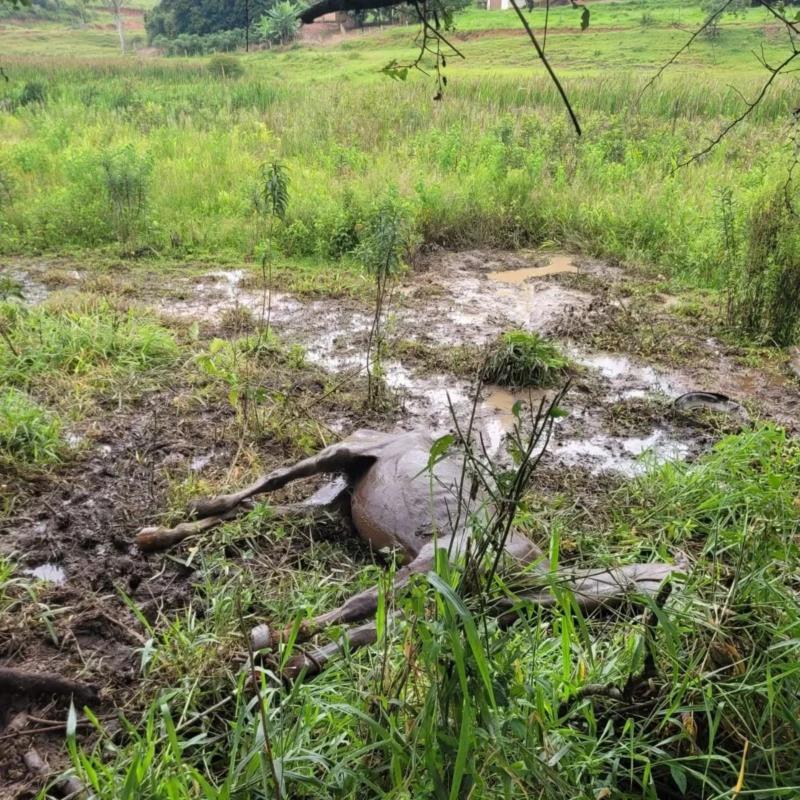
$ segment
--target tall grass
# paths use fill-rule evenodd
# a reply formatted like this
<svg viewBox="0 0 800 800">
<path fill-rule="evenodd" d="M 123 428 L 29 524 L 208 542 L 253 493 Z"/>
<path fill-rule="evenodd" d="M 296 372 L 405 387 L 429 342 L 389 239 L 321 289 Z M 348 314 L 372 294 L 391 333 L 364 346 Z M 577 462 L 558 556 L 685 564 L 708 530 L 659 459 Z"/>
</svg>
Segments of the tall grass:
<svg viewBox="0 0 800 800">
<path fill-rule="evenodd" d="M 239 607 L 251 622 L 267 613 L 293 614 L 299 602 L 312 610 L 332 601 L 329 558 L 353 575 L 348 592 L 376 575 L 318 543 L 296 568 L 277 558 L 272 593 L 263 592 L 264 570 L 287 533 L 265 513 L 230 526 L 204 548 L 198 567 L 205 578 L 195 610 L 149 629 L 151 639 L 144 651 L 145 711 L 114 738 L 111 733 L 74 757 L 75 766 L 99 797 L 210 798 L 277 796 L 272 765 L 283 797 L 546 798 L 666 798 L 795 797 L 800 786 L 796 700 L 800 685 L 800 666 L 795 655 L 800 619 L 795 577 L 798 561 L 800 448 L 779 429 L 764 427 L 727 439 L 696 465 L 663 464 L 610 498 L 608 515 L 590 522 L 585 541 L 587 561 L 632 561 L 678 545 L 688 552 L 693 568 L 649 627 L 635 615 L 584 618 L 566 598 L 550 611 L 532 610 L 506 631 L 458 593 L 462 575 L 442 558 L 431 575 L 420 576 L 403 598 L 384 591 L 379 606 L 381 642 L 333 665 L 311 683 L 285 688 L 265 666 L 261 688 L 274 763 L 269 765 L 256 697 L 231 670 L 230 652 L 241 645 Z M 641 673 L 649 649 L 655 670 L 638 685 L 629 679 Z M 232 564 L 224 559 L 238 547 L 245 558 Z M 549 544 L 552 556 L 560 551 L 557 528 Z M 390 613 L 402 609 L 404 622 Z"/>
<path fill-rule="evenodd" d="M 10 189 L 0 211 L 0 249 L 6 252 L 61 251 L 112 246 L 120 226 L 104 189 L 103 163 L 109 154 L 129 146 L 153 164 L 147 212 L 139 239 L 143 248 L 168 257 L 203 255 L 239 260 L 251 256 L 253 245 L 247 222 L 252 216 L 253 176 L 264 159 L 280 158 L 291 174 L 293 194 L 279 244 L 287 256 L 326 259 L 353 251 L 373 199 L 389 184 L 397 186 L 410 211 L 418 239 L 451 247 L 530 245 L 547 240 L 590 253 L 655 264 L 693 285 L 721 286 L 725 272 L 712 224 L 715 187 L 730 186 L 743 219 L 764 187 L 782 181 L 782 123 L 794 97 L 788 84 L 776 89 L 727 143 L 700 164 L 672 172 L 677 162 L 703 144 L 704 136 L 741 108 L 738 93 L 714 80 L 663 82 L 639 97 L 642 82 L 631 77 L 602 75 L 568 80 L 573 99 L 582 112 L 586 136 L 577 141 L 567 126 L 558 98 L 545 80 L 515 77 L 458 78 L 443 104 L 432 104 L 425 82 L 318 85 L 248 75 L 236 82 L 208 81 L 201 63 L 130 63 L 107 62 L 35 64 L 38 79 L 47 81 L 46 103 L 2 114 L 0 169 Z M 17 59 L 11 71 L 17 83 L 33 77 L 34 66 Z M 303 55 L 297 69 L 307 68 L 314 57 Z"/>
</svg>

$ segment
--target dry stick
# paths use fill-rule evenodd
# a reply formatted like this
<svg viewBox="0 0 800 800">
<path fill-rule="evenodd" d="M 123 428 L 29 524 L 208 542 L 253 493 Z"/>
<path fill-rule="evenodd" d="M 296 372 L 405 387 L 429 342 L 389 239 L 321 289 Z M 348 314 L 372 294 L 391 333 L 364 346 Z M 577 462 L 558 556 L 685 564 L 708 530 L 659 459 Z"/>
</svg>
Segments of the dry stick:
<svg viewBox="0 0 800 800">
<path fill-rule="evenodd" d="M 572 122 L 578 136 L 582 135 L 581 127 L 567 95 L 559 79 L 550 64 L 543 50 L 530 26 L 515 0 L 510 1 L 518 17 L 522 23 L 538 55 L 555 86 L 567 110 Z"/>
</svg>

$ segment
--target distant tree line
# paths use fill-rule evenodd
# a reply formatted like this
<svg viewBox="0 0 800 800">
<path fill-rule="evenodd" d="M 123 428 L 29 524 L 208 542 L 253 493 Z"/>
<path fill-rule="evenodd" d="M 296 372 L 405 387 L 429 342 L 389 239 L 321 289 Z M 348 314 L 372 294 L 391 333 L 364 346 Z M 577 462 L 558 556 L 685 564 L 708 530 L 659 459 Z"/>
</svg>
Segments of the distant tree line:
<svg viewBox="0 0 800 800">
<path fill-rule="evenodd" d="M 157 37 L 172 39 L 183 34 L 204 36 L 222 31 L 245 30 L 252 27 L 267 11 L 274 4 L 274 0 L 161 0 L 161 2 L 145 15 L 145 24 L 149 40 L 153 41 Z"/>
</svg>

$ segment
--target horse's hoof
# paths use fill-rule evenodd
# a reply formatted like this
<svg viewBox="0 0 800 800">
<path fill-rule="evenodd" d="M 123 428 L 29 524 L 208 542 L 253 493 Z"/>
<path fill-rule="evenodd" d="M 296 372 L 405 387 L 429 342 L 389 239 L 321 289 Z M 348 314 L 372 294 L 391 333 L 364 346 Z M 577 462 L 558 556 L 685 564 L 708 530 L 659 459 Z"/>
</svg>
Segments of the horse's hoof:
<svg viewBox="0 0 800 800">
<path fill-rule="evenodd" d="M 264 623 L 253 628 L 251 632 L 251 644 L 254 651 L 264 650 L 270 648 L 272 645 L 272 634 L 269 626 Z"/>
</svg>

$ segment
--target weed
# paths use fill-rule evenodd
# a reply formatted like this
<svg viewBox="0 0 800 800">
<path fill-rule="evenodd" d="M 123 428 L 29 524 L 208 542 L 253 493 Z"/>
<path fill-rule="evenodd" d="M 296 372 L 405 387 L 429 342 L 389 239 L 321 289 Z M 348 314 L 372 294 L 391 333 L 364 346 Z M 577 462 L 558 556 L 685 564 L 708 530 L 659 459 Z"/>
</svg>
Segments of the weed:
<svg viewBox="0 0 800 800">
<path fill-rule="evenodd" d="M 748 223 L 747 250 L 732 271 L 729 290 L 728 323 L 756 339 L 784 346 L 794 343 L 800 328 L 800 241 L 795 218 L 785 201 L 784 192 L 779 192 L 768 197 L 752 210 Z"/>
<path fill-rule="evenodd" d="M 516 330 L 504 333 L 490 350 L 480 376 L 485 382 L 514 387 L 540 387 L 551 386 L 564 376 L 570 361 L 558 351 L 556 346 L 535 333 Z"/>
<path fill-rule="evenodd" d="M 368 380 L 368 404 L 373 408 L 379 405 L 385 392 L 382 368 L 383 347 L 384 347 L 382 324 L 385 311 L 390 299 L 392 282 L 402 266 L 402 258 L 409 245 L 408 226 L 404 207 L 394 194 L 389 194 L 375 206 L 367 218 L 362 236 L 356 251 L 356 257 L 375 282 L 375 298 L 372 321 L 366 345 L 366 369 Z"/>
<path fill-rule="evenodd" d="M 61 422 L 57 416 L 45 410 L 24 393 L 14 388 L 8 388 L 0 394 L 0 462 L 6 467 L 29 468 L 51 465 L 59 462 L 65 449 Z"/>
<path fill-rule="evenodd" d="M 240 59 L 232 55 L 222 54 L 218 54 L 210 57 L 207 67 L 210 74 L 216 78 L 227 79 L 237 79 L 243 76 L 245 71 Z"/>
<path fill-rule="evenodd" d="M 147 207 L 148 189 L 152 166 L 149 160 L 138 155 L 133 146 L 129 145 L 104 155 L 102 162 L 105 189 L 111 212 L 112 223 L 118 240 L 125 251 L 130 251 L 136 236 L 140 231 Z"/>
</svg>

